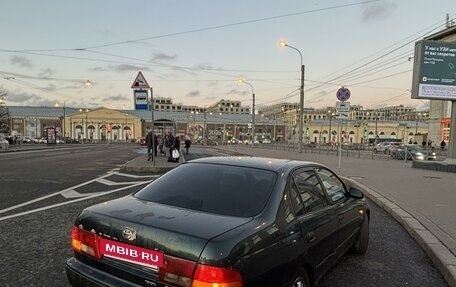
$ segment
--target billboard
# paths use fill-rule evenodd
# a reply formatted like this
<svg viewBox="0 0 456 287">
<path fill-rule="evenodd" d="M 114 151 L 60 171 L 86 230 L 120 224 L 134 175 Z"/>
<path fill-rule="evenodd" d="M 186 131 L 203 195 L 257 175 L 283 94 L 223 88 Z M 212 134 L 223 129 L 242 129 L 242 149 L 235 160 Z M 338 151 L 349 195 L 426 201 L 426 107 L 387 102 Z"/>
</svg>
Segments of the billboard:
<svg viewBox="0 0 456 287">
<path fill-rule="evenodd" d="M 415 46 L 414 67 L 413 72 L 412 93 L 411 97 L 414 99 L 428 99 L 451 100 L 456 100 L 456 43 L 424 40 L 416 43 Z"/>
<path fill-rule="evenodd" d="M 147 110 L 148 108 L 148 91 L 146 90 L 134 90 L 134 98 L 135 110 Z"/>
</svg>

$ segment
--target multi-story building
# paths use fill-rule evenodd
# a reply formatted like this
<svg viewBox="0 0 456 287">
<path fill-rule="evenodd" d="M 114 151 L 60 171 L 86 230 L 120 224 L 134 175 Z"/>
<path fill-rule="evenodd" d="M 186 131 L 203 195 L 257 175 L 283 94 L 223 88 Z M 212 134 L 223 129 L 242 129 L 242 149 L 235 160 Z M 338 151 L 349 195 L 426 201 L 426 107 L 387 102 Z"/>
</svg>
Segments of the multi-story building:
<svg viewBox="0 0 456 287">
<path fill-rule="evenodd" d="M 214 104 L 210 106 L 206 109 L 207 112 L 211 112 L 215 114 L 250 114 L 250 110 L 251 111 L 249 107 L 244 107 L 241 105 L 241 101 L 237 101 L 221 99 L 221 100 Z"/>
</svg>

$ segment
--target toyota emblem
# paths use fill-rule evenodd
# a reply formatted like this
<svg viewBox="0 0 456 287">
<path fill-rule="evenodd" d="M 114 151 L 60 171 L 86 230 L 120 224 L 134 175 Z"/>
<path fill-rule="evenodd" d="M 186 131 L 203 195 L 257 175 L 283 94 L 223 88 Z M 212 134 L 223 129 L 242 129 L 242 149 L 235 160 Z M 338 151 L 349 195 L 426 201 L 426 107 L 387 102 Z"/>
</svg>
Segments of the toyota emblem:
<svg viewBox="0 0 456 287">
<path fill-rule="evenodd" d="M 122 235 L 124 238 L 131 241 L 136 239 L 136 231 L 132 229 L 127 228 L 123 230 Z"/>
</svg>

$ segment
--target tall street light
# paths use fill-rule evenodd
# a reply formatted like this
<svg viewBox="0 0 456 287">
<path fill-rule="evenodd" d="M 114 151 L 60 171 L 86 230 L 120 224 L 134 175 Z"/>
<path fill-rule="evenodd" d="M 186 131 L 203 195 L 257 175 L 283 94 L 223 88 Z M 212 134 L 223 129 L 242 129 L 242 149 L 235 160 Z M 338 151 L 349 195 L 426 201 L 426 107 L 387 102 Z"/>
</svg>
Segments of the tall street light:
<svg viewBox="0 0 456 287">
<path fill-rule="evenodd" d="M 154 130 L 155 123 L 154 120 L 154 104 L 153 93 L 153 89 L 154 88 L 150 87 L 150 105 L 151 117 L 151 121 L 152 143 L 152 151 L 153 158 L 152 156 L 153 166 L 157 165 L 156 164 L 156 160 L 155 151 L 157 148 L 155 145 L 155 140 L 154 140 L 157 135 L 155 135 Z"/>
<path fill-rule="evenodd" d="M 299 125 L 298 146 L 298 152 L 302 154 L 303 133 L 303 124 L 304 102 L 304 83 L 305 71 L 305 67 L 303 64 L 303 59 L 302 54 L 298 49 L 294 47 L 289 45 L 286 41 L 281 41 L 280 44 L 281 47 L 288 47 L 295 50 L 299 53 L 301 61 L 301 75 L 300 96 L 300 106 L 299 121 Z"/>
<path fill-rule="evenodd" d="M 65 130 L 65 125 L 66 109 L 66 102 L 69 101 L 68 99 L 63 102 L 63 112 L 62 125 L 62 129 L 61 134 L 62 132 L 63 137 L 66 137 Z M 57 101 L 55 104 L 55 107 L 59 107 L 59 103 Z"/>
<path fill-rule="evenodd" d="M 240 78 L 239 83 L 244 83 L 250 86 L 252 91 L 252 139 L 251 143 L 252 148 L 254 147 L 255 139 L 255 96 L 254 87 L 248 82 Z"/>
<path fill-rule="evenodd" d="M 332 141 L 332 119 L 335 115 L 334 111 L 331 109 L 327 111 L 327 112 L 329 116 L 329 142 L 331 145 Z"/>
<path fill-rule="evenodd" d="M 84 112 L 85 114 L 85 141 L 87 144 L 88 138 L 88 133 L 87 135 L 88 129 L 88 119 L 87 115 L 89 111 L 89 109 L 82 110 L 84 109 L 80 108 L 79 111 L 80 113 Z M 84 129 L 84 124 L 83 127 Z M 83 141 L 84 143 L 84 138 Z"/>
<path fill-rule="evenodd" d="M 66 102 L 69 100 L 65 100 L 63 104 L 63 129 L 62 129 L 64 137 L 66 137 L 65 128 L 66 118 L 65 120 L 66 116 Z"/>
</svg>

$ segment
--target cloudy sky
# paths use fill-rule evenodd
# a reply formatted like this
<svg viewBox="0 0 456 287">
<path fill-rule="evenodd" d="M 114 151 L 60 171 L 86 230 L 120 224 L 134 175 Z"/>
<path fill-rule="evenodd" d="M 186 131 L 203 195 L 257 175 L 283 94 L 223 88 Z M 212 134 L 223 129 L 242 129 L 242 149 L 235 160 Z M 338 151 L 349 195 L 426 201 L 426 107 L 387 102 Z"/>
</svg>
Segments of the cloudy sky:
<svg viewBox="0 0 456 287">
<path fill-rule="evenodd" d="M 222 1 L 204 0 L 182 1 L 128 0 L 86 0 L 72 1 L 50 0 L 23 0 L 2 2 L 0 54 L 0 87 L 8 92 L 5 101 L 9 105 L 38 106 L 53 106 L 56 102 L 73 107 L 92 107 L 101 106 L 118 109 L 133 109 L 133 93 L 131 86 L 139 70 L 154 89 L 154 97 L 172 98 L 174 102 L 189 105 L 208 106 L 222 99 L 241 100 L 243 105 L 251 105 L 252 91 L 249 85 L 237 83 L 241 77 L 253 86 L 258 106 L 286 102 L 299 102 L 299 94 L 301 58 L 297 50 L 279 47 L 279 41 L 284 40 L 300 51 L 305 69 L 305 106 L 318 108 L 335 105 L 338 86 L 345 85 L 351 90 L 350 102 L 369 108 L 402 104 L 422 109 L 428 105 L 427 101 L 410 99 L 414 42 L 444 28 L 446 15 L 456 19 L 456 0 L 441 0 L 431 5 L 429 1 L 413 0 L 350 1 L 344 0 L 238 0 Z M 89 88 L 83 84 L 88 80 L 93 84 Z"/>
</svg>

